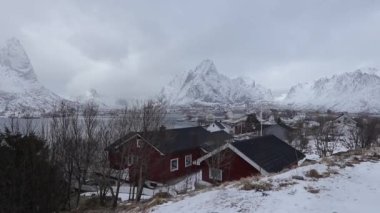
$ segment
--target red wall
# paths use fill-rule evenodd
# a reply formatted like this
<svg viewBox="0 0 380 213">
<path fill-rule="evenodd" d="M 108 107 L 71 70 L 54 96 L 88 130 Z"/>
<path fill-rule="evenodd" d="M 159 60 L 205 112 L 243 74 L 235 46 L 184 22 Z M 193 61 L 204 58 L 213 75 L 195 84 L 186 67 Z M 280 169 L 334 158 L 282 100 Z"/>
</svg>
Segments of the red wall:
<svg viewBox="0 0 380 213">
<path fill-rule="evenodd" d="M 191 154 L 192 156 L 192 161 L 194 161 L 202 155 L 202 151 L 198 149 L 189 150 L 163 155 L 156 149 L 149 145 L 144 147 L 143 153 L 141 153 L 142 150 L 136 146 L 136 140 L 134 139 L 127 142 L 123 147 L 127 147 L 128 151 L 126 153 L 134 154 L 138 156 L 148 156 L 148 163 L 146 169 L 147 173 L 146 176 L 148 180 L 163 183 L 165 183 L 171 180 L 182 177 L 200 170 L 200 166 L 192 165 L 185 168 L 185 156 Z M 133 165 L 128 167 L 127 160 L 124 161 L 124 165 L 120 165 L 121 161 L 121 152 L 109 152 L 109 158 L 112 168 L 118 169 L 122 169 L 129 168 L 131 174 L 135 173 L 136 174 L 138 173 L 136 169 Z M 170 160 L 178 157 L 178 170 L 171 172 L 170 169 Z M 130 178 L 133 179 L 133 177 Z"/>
<path fill-rule="evenodd" d="M 202 168 L 202 179 L 205 181 L 212 182 L 214 181 L 209 179 L 209 170 L 208 159 L 202 162 L 200 166 L 192 165 L 188 167 L 185 167 L 185 156 L 191 154 L 192 156 L 192 161 L 194 161 L 204 154 L 200 149 L 189 150 L 185 151 L 162 155 L 155 149 L 149 145 L 144 148 L 142 155 L 149 156 L 146 170 L 147 172 L 146 176 L 147 180 L 154 181 L 161 183 L 166 183 L 174 179 L 179 178 L 198 171 Z M 223 170 L 222 175 L 222 182 L 236 180 L 241 178 L 261 174 L 257 170 L 229 149 L 227 149 L 221 152 L 228 157 L 220 164 L 225 165 L 220 168 Z M 126 160 L 123 165 L 120 165 L 120 153 L 115 153 L 109 152 L 109 157 L 112 167 L 116 169 L 123 168 L 128 168 Z M 128 149 L 130 149 L 128 153 L 138 153 L 142 150 L 136 147 L 136 140 L 132 140 L 124 145 L 129 145 Z M 179 163 L 179 169 L 176 171 L 170 172 L 170 160 L 178 157 Z M 132 164 L 129 168 L 131 172 L 137 174 L 137 172 Z"/>
<path fill-rule="evenodd" d="M 225 161 L 229 161 L 229 163 L 227 162 L 221 162 L 225 166 L 221 166 L 222 172 L 222 182 L 236 180 L 238 180 L 242 178 L 251 176 L 258 175 L 261 173 L 253 167 L 239 156 L 229 149 L 227 149 L 223 151 L 222 155 L 228 156 Z M 209 175 L 209 164 L 208 160 L 206 160 L 201 163 L 202 173 L 202 179 L 205 181 L 210 182 L 214 182 L 214 180 L 210 180 Z"/>
<path fill-rule="evenodd" d="M 200 170 L 199 166 L 193 165 L 185 167 L 185 156 L 191 154 L 192 156 L 192 161 L 193 161 L 200 157 L 200 152 L 199 148 L 194 150 L 191 150 L 180 152 L 170 154 L 153 159 L 152 158 L 151 166 L 149 170 L 149 180 L 165 183 L 171 180 L 182 177 Z M 178 163 L 179 169 L 175 171 L 171 172 L 170 169 L 170 160 L 178 157 Z"/>
</svg>

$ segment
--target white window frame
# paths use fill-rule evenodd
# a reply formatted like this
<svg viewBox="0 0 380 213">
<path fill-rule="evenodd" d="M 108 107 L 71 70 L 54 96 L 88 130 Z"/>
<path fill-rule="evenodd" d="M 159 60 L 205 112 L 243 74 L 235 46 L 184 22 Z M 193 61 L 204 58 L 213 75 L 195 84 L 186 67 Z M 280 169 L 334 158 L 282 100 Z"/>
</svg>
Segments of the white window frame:
<svg viewBox="0 0 380 213">
<path fill-rule="evenodd" d="M 177 158 L 173 158 L 175 159 L 171 159 L 170 162 L 170 171 L 173 172 L 179 170 L 179 159 Z M 173 168 L 172 165 L 173 165 L 172 162 L 173 162 L 176 161 L 176 166 L 177 164 L 176 168 Z"/>
<path fill-rule="evenodd" d="M 223 177 L 223 171 L 221 169 L 215 168 L 211 168 L 210 166 L 209 171 L 209 178 L 212 180 L 222 181 Z M 212 170 L 216 170 L 216 171 L 220 172 L 220 178 L 216 177 L 213 177 L 212 172 Z"/>
<path fill-rule="evenodd" d="M 185 167 L 188 167 L 192 165 L 192 154 L 188 155 L 185 155 Z"/>
<path fill-rule="evenodd" d="M 141 148 L 141 139 L 137 138 L 136 141 L 136 146 L 137 148 Z"/>
</svg>

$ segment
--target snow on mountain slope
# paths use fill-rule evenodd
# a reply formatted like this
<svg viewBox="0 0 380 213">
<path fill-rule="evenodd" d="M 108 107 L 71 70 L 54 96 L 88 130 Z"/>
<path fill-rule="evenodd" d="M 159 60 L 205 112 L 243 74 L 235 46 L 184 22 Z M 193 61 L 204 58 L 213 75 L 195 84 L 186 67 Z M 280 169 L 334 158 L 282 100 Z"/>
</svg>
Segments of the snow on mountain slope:
<svg viewBox="0 0 380 213">
<path fill-rule="evenodd" d="M 291 88 L 283 102 L 288 105 L 300 108 L 321 109 L 327 110 L 328 109 L 336 111 L 361 112 L 380 112 L 380 79 L 379 72 L 373 68 L 363 70 L 359 70 L 334 76 L 330 78 L 322 78 L 312 83 L 305 83 L 296 85 Z"/>
<path fill-rule="evenodd" d="M 32 114 L 45 112 L 51 109 L 54 104 L 63 99 L 47 89 L 42 85 L 39 82 L 28 57 L 20 42 L 17 39 L 13 38 L 5 42 L 4 46 L 0 48 L 0 115 L 6 115 L 14 113 L 32 113 Z"/>
<path fill-rule="evenodd" d="M 211 104 L 215 103 L 224 104 L 238 104 L 263 100 L 268 101 L 272 101 L 273 99 L 271 91 L 257 84 L 253 81 L 248 82 L 242 78 L 231 79 L 224 75 L 219 73 L 218 72 L 214 64 L 211 60 L 204 60 L 193 70 L 179 74 L 166 86 L 162 89 L 161 93 L 166 96 L 171 103 L 175 105 L 179 105 L 195 103 L 204 104 Z"/>
</svg>

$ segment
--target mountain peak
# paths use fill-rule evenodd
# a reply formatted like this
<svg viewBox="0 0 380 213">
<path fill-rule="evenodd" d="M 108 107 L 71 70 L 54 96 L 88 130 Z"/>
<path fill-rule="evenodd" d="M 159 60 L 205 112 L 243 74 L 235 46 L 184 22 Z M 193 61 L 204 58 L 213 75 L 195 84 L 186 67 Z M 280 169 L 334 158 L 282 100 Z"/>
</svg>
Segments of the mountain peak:
<svg viewBox="0 0 380 213">
<path fill-rule="evenodd" d="M 162 90 L 162 94 L 168 98 L 171 103 L 179 105 L 195 103 L 202 104 L 240 104 L 248 102 L 253 102 L 261 100 L 272 100 L 272 96 L 270 91 L 260 86 L 256 87 L 254 83 L 248 83 L 242 78 L 232 79 L 218 72 L 214 63 L 210 60 L 203 60 L 193 71 L 191 70 L 176 77 L 167 85 Z"/>
<path fill-rule="evenodd" d="M 0 46 L 0 116 L 19 112 L 28 113 L 39 112 L 36 114 L 52 109 L 54 104 L 62 99 L 39 83 L 35 74 L 32 66 L 26 53 L 19 40 L 15 38 L 11 38 L 4 43 L 4 45 Z"/>
<path fill-rule="evenodd" d="M 36 81 L 37 79 L 32 66 L 30 62 L 29 58 L 19 40 L 15 38 L 10 38 L 12 39 L 8 39 L 2 47 L 0 47 L 0 65 L 4 67 L 7 67 L 20 75 L 20 76 L 30 80 Z"/>
<path fill-rule="evenodd" d="M 196 73 L 209 74 L 214 73 L 218 73 L 215 65 L 213 61 L 209 59 L 205 59 L 207 60 L 203 60 L 195 69 L 194 72 Z"/>
<path fill-rule="evenodd" d="M 15 37 L 12 37 L 5 41 L 6 46 L 15 46 L 22 47 L 20 40 Z"/>
</svg>

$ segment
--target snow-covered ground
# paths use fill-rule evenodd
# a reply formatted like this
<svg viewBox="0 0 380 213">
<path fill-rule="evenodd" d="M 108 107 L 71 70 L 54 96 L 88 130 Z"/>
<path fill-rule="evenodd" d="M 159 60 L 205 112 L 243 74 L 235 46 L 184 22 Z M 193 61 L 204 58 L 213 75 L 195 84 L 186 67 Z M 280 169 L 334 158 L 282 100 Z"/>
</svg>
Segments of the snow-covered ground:
<svg viewBox="0 0 380 213">
<path fill-rule="evenodd" d="M 163 192 L 167 192 L 173 196 L 175 196 L 180 193 L 183 193 L 187 191 L 191 191 L 195 190 L 195 184 L 198 183 L 202 183 L 206 185 L 208 183 L 203 183 L 203 181 L 201 181 L 201 173 L 199 172 L 188 176 L 188 177 L 178 180 L 174 183 L 173 183 L 169 186 L 161 186 L 154 189 L 146 188 L 143 189 L 143 194 L 142 199 L 144 200 L 151 199 L 155 194 Z M 119 192 L 119 196 L 120 200 L 124 201 L 128 201 L 130 192 L 131 192 L 129 184 L 121 184 Z M 88 192 L 82 193 L 82 196 L 96 196 L 97 194 L 96 189 L 92 192 Z M 116 191 L 116 187 L 113 187 L 113 191 Z M 109 192 L 107 196 L 111 196 L 111 192 Z"/>
<path fill-rule="evenodd" d="M 199 193 L 194 196 L 185 196 L 153 208 L 150 212 L 202 212 L 206 213 L 213 212 L 253 212 L 257 213 L 284 212 L 300 212 L 304 213 L 309 212 L 342 212 L 346 213 L 353 212 L 357 212 L 376 213 L 380 211 L 380 202 L 378 202 L 380 197 L 380 161 L 371 161 L 356 164 L 352 167 L 339 168 L 338 166 L 328 166 L 323 163 L 316 164 L 297 168 L 284 173 L 264 178 L 259 181 L 265 181 L 273 185 L 272 190 L 264 192 L 257 192 L 253 190 L 246 191 L 241 189 L 243 181 L 231 183 L 225 186 L 221 186 L 205 192 Z M 312 169 L 316 169 L 321 174 L 328 171 L 331 173 L 329 177 L 321 178 L 311 178 L 305 176 L 306 172 Z M 304 177 L 304 180 L 291 179 L 295 175 Z M 307 189 L 316 189 L 317 193 L 308 192 Z M 332 170 L 338 172 L 338 174 L 333 174 Z"/>
</svg>

